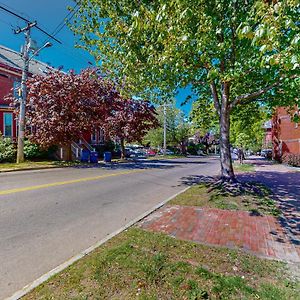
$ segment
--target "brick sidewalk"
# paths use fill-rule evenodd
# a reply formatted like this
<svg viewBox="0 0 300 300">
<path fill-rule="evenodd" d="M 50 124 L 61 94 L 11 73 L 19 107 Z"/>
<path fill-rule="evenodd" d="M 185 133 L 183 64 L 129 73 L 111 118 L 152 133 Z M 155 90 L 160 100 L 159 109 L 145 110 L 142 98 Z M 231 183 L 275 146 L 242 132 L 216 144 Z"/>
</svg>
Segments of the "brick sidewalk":
<svg viewBox="0 0 300 300">
<path fill-rule="evenodd" d="M 276 200 L 277 204 L 283 215 L 282 224 L 290 236 L 290 239 L 296 244 L 300 245 L 300 175 L 299 168 L 294 168 L 279 164 L 259 158 L 249 160 L 244 162 L 255 165 L 255 172 L 250 173 L 238 174 L 237 178 L 242 181 L 253 181 L 260 182 L 267 186 L 272 190 L 275 201 Z"/>
<path fill-rule="evenodd" d="M 291 243 L 285 234 L 284 230 L 275 218 L 271 216 L 256 216 L 244 211 L 235 211 L 184 206 L 165 206 L 149 216 L 140 223 L 141 228 L 152 231 L 162 232 L 179 239 L 192 241 L 209 245 L 220 246 L 232 248 L 238 248 L 261 257 L 266 257 L 295 263 L 300 261 L 300 247 Z"/>
</svg>

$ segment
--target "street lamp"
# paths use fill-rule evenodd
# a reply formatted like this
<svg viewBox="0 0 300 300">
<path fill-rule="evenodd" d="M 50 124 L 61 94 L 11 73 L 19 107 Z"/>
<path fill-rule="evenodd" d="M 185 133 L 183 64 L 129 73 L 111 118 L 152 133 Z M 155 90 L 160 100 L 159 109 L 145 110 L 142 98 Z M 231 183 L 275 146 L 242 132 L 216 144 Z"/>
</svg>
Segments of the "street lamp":
<svg viewBox="0 0 300 300">
<path fill-rule="evenodd" d="M 36 50 L 29 59 L 29 61 L 35 56 L 37 56 L 41 50 L 45 49 L 43 48 L 48 48 L 52 46 L 52 43 L 50 42 L 46 42 L 43 46 Z"/>
</svg>

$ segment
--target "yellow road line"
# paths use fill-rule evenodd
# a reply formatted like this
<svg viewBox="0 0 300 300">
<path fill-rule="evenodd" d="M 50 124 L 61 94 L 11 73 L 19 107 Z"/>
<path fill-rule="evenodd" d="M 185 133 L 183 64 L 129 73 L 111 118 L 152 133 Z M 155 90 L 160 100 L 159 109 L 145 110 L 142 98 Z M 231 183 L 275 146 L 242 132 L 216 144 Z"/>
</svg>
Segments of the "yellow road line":
<svg viewBox="0 0 300 300">
<path fill-rule="evenodd" d="M 131 174 L 146 171 L 144 170 L 133 170 L 135 171 L 130 171 L 115 173 L 102 175 L 77 179 L 65 181 L 57 182 L 50 183 L 33 186 L 24 187 L 12 189 L 4 190 L 0 191 L 0 195 L 5 195 L 22 192 L 27 191 L 36 190 L 51 187 L 65 185 L 82 182 L 91 181 L 97 180 L 110 177 L 122 175 Z"/>
</svg>

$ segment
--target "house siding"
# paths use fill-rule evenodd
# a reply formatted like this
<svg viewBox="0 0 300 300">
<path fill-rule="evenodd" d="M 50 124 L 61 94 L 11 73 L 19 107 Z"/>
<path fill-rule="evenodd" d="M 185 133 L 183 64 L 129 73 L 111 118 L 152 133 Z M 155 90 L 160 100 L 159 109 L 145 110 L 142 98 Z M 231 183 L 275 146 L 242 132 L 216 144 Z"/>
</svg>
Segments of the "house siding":
<svg viewBox="0 0 300 300">
<path fill-rule="evenodd" d="M 273 118 L 272 137 L 273 141 L 274 159 L 281 160 L 285 155 L 292 154 L 300 154 L 300 124 L 295 123 L 291 120 L 291 116 L 286 108 L 281 107 L 277 109 L 275 114 Z M 293 113 L 298 112 L 298 109 L 295 109 Z"/>
<path fill-rule="evenodd" d="M 12 93 L 12 90 L 14 86 L 14 82 L 16 81 L 20 81 L 21 79 L 21 74 L 18 70 L 14 70 L 11 68 L 9 68 L 2 64 L 0 64 L 0 131 L 2 135 L 4 132 L 4 113 L 12 113 L 13 115 L 13 126 L 12 130 L 13 130 L 12 138 L 15 139 L 17 135 L 17 123 L 16 116 L 13 112 L 13 108 L 9 105 L 12 103 L 5 101 L 5 97 Z"/>
</svg>

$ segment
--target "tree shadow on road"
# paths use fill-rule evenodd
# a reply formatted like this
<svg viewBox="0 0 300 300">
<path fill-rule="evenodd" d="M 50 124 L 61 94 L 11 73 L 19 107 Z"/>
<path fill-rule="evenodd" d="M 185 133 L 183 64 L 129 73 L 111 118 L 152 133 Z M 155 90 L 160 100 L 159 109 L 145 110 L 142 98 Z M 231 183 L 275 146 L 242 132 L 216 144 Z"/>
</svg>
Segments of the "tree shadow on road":
<svg viewBox="0 0 300 300">
<path fill-rule="evenodd" d="M 154 160 L 136 159 L 138 160 L 133 160 L 125 162 L 119 162 L 103 163 L 101 162 L 97 164 L 86 164 L 82 165 L 72 166 L 72 168 L 81 169 L 87 169 L 96 168 L 114 170 L 122 170 L 145 169 L 168 169 L 182 167 L 185 165 L 196 164 L 201 165 L 210 163 L 209 162 L 196 160 L 168 160 L 162 159 Z"/>
</svg>

